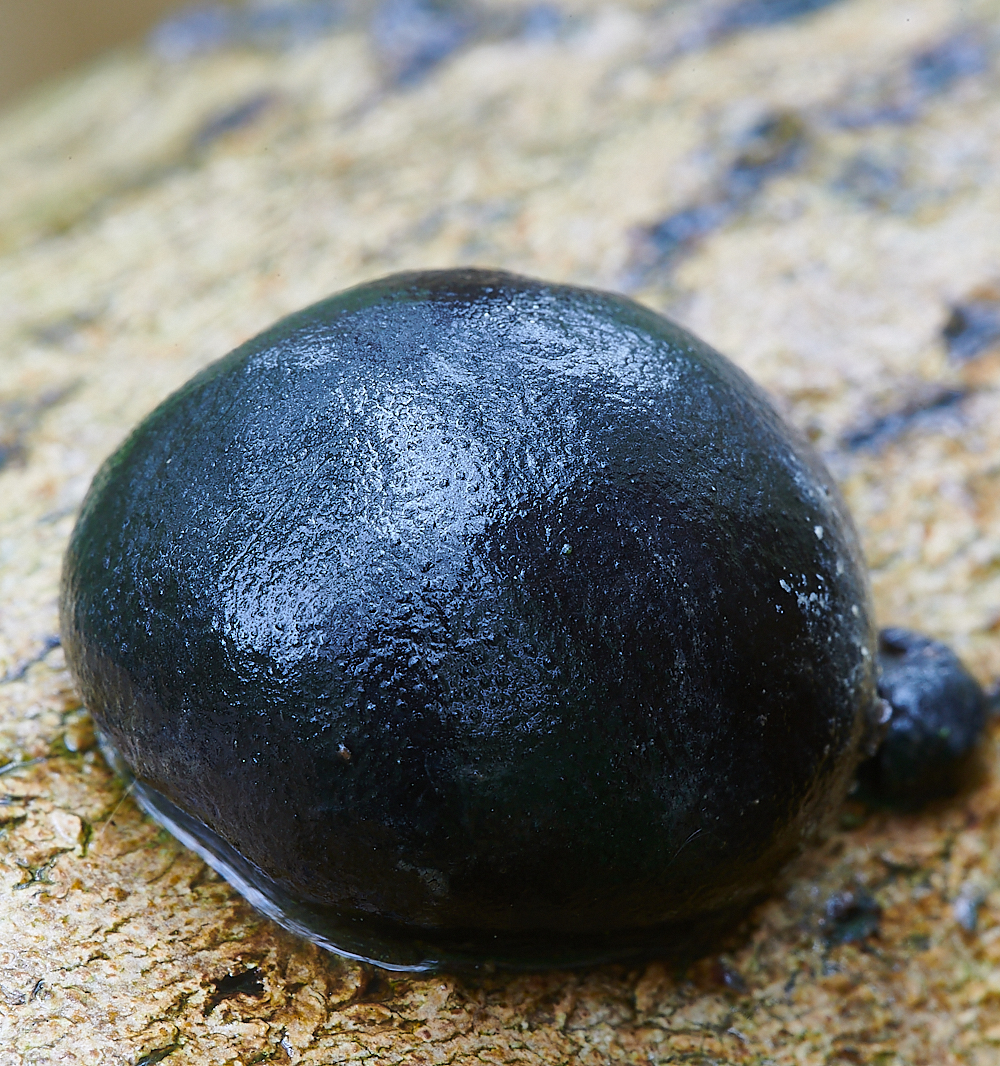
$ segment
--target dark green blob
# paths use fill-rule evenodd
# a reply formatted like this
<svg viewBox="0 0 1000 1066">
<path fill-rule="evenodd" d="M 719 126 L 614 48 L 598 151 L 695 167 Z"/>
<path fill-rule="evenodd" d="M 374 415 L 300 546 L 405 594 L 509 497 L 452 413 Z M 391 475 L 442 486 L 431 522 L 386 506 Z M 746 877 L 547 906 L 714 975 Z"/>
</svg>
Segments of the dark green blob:
<svg viewBox="0 0 1000 1066">
<path fill-rule="evenodd" d="M 670 949 L 744 909 L 841 800 L 876 715 L 870 601 L 855 536 L 829 475 L 738 368 L 669 321 L 619 296 L 475 270 L 402 274 L 351 290 L 290 317 L 205 370 L 148 417 L 95 477 L 66 557 L 62 609 L 66 654 L 112 758 L 137 777 L 140 799 L 268 913 L 327 946 L 393 966 L 565 964 Z"/>
</svg>

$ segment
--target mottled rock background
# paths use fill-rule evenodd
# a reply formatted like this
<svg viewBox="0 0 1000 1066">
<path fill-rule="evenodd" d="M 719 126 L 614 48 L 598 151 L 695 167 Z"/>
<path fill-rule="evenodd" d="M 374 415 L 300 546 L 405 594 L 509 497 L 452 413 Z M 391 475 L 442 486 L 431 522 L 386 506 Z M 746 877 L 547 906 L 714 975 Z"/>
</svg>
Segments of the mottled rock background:
<svg viewBox="0 0 1000 1066">
<path fill-rule="evenodd" d="M 198 860 L 141 815 L 103 764 L 58 649 L 56 599 L 61 553 L 92 472 L 138 419 L 199 368 L 284 314 L 350 284 L 403 268 L 475 264 L 623 290 L 680 319 L 752 373 L 824 454 L 845 489 L 869 555 L 880 622 L 913 626 L 952 643 L 986 686 L 1000 674 L 1000 10 L 997 0 L 762 0 L 491 2 L 265 2 L 235 14 L 201 12 L 162 26 L 147 49 L 113 58 L 33 97 L 0 118 L 0 968 L 0 1064 L 396 1063 L 767 1063 L 1000 1064 L 1000 788 L 992 739 L 964 794 L 918 815 L 845 808 L 838 833 L 798 862 L 772 897 L 712 956 L 684 970 L 665 963 L 520 977 L 401 977 L 342 962 L 290 937 L 256 915 Z"/>
</svg>

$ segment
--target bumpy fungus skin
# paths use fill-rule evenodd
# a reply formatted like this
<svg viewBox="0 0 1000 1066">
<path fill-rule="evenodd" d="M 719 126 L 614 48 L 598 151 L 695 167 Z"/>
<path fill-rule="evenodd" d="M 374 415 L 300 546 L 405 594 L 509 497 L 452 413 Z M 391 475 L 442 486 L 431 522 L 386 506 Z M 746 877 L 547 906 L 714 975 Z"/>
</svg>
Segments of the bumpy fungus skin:
<svg viewBox="0 0 1000 1066">
<path fill-rule="evenodd" d="M 878 693 L 892 707 L 888 730 L 877 752 L 858 769 L 864 795 L 871 799 L 909 808 L 956 792 L 970 776 L 970 759 L 983 735 L 987 719 L 986 698 L 980 686 L 949 646 L 910 630 L 894 627 L 880 632 L 877 659 L 879 670 Z"/>
<path fill-rule="evenodd" d="M 746 907 L 844 795 L 877 713 L 869 594 L 854 531 L 828 474 L 739 369 L 671 322 L 620 296 L 474 270 L 402 274 L 356 288 L 293 315 L 202 372 L 146 419 L 96 476 L 68 549 L 61 605 L 67 656 L 112 757 L 136 776 L 139 798 L 270 914 L 328 947 L 395 967 L 568 964 L 666 950 Z"/>
</svg>

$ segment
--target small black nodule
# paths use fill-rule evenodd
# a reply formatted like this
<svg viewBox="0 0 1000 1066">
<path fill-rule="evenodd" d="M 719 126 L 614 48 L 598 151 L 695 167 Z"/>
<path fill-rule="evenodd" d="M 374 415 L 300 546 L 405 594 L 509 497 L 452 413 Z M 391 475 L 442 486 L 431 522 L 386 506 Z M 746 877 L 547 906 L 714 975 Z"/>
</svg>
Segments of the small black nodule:
<svg viewBox="0 0 1000 1066">
<path fill-rule="evenodd" d="M 858 778 L 867 797 L 896 805 L 914 806 L 955 793 L 969 777 L 970 759 L 980 740 L 986 723 L 986 700 L 980 685 L 948 646 L 913 631 L 896 627 L 882 630 L 878 641 L 879 695 L 891 704 L 892 714 L 886 736 L 874 756 L 861 765 Z"/>
</svg>

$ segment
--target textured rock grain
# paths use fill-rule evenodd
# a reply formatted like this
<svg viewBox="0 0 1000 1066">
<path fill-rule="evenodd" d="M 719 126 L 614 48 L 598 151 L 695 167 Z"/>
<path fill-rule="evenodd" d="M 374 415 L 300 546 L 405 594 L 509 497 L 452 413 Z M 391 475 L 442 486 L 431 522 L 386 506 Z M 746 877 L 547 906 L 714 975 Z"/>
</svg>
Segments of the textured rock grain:
<svg viewBox="0 0 1000 1066">
<path fill-rule="evenodd" d="M 963 795 L 917 816 L 845 810 L 840 832 L 798 862 L 778 892 L 713 956 L 680 973 L 663 963 L 504 979 L 395 978 L 341 962 L 285 935 L 250 910 L 198 860 L 142 817 L 98 757 L 54 640 L 59 564 L 76 509 L 96 467 L 143 414 L 195 371 L 284 314 L 349 285 L 399 269 L 473 264 L 629 292 L 680 320 L 751 372 L 817 445 L 842 483 L 869 555 L 880 622 L 921 629 L 954 645 L 984 684 L 1000 675 L 1000 357 L 988 346 L 956 343 L 953 308 L 990 302 L 1000 230 L 1000 5 L 990 0 L 678 3 L 564 4 L 544 18 L 508 3 L 436 29 L 438 43 L 404 55 L 356 19 L 289 51 L 233 43 L 171 62 L 152 53 L 123 55 L 51 89 L 0 120 L 0 714 L 0 1063 L 500 1062 L 993 1063 L 1000 1061 L 1000 791 L 992 745 Z"/>
</svg>

